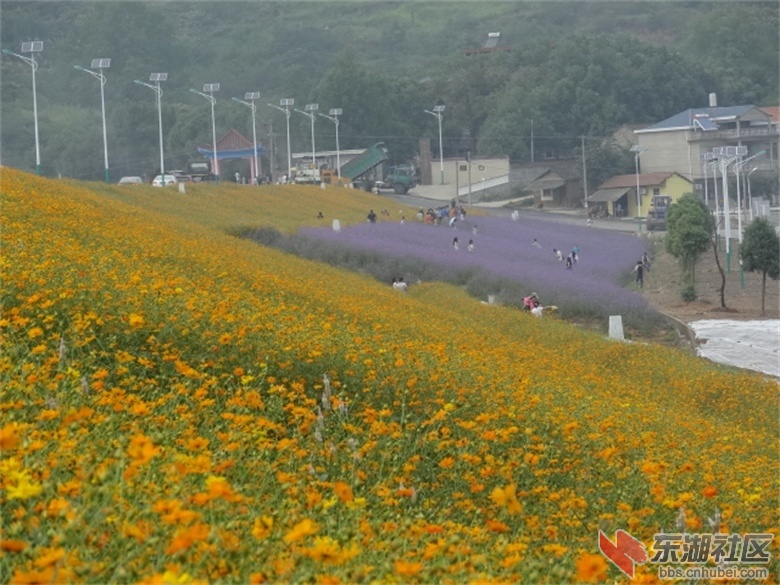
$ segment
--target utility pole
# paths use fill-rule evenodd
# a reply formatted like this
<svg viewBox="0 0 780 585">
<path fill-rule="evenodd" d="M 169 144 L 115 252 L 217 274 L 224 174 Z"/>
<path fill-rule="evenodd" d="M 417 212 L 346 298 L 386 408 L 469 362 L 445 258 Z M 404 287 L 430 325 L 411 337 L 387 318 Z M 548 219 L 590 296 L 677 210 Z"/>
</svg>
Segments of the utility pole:
<svg viewBox="0 0 780 585">
<path fill-rule="evenodd" d="M 581 137 L 582 165 L 583 165 L 583 176 L 584 198 L 584 205 L 587 213 L 588 207 L 588 194 L 587 171 L 586 163 L 585 146 L 585 137 L 583 134 Z"/>
<path fill-rule="evenodd" d="M 469 206 L 471 209 L 472 203 L 472 191 L 471 162 L 471 153 L 470 149 L 467 153 L 468 169 L 468 198 Z"/>
<path fill-rule="evenodd" d="M 270 160 L 271 174 L 272 175 L 271 179 L 274 184 L 278 179 L 278 174 L 275 157 L 275 144 L 274 139 L 275 135 L 273 131 L 273 123 L 271 120 L 269 123 L 269 132 L 270 152 L 269 156 Z"/>
<path fill-rule="evenodd" d="M 531 119 L 531 163 L 535 162 L 534 151 L 534 121 L 535 120 Z"/>
</svg>

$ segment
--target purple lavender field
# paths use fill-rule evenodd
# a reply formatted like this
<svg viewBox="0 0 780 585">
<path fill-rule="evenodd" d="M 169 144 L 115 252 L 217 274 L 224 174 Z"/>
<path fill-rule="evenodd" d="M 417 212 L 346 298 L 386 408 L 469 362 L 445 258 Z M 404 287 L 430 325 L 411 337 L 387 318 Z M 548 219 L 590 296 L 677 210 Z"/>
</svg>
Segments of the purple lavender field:
<svg viewBox="0 0 780 585">
<path fill-rule="evenodd" d="M 644 241 L 632 235 L 558 223 L 520 218 L 516 221 L 499 217 L 471 217 L 452 228 L 445 225 L 434 226 L 413 220 L 404 224 L 392 222 L 366 223 L 344 228 L 339 233 L 327 228 L 306 228 L 299 231 L 300 236 L 340 243 L 349 247 L 370 250 L 398 258 L 417 258 L 434 264 L 456 268 L 478 267 L 490 274 L 515 281 L 525 294 L 537 291 L 544 305 L 559 305 L 563 310 L 576 308 L 578 313 L 591 307 L 596 313 L 635 312 L 643 313 L 652 310 L 641 295 L 622 286 L 645 249 Z M 574 246 L 580 246 L 579 261 L 568 271 L 565 261 L 559 261 L 552 250 L 556 248 L 568 256 Z M 459 250 L 452 247 L 455 236 L 459 239 Z M 467 250 L 469 239 L 474 241 L 474 251 Z M 542 248 L 533 245 L 534 238 Z M 476 233 L 471 229 L 476 225 Z"/>
</svg>

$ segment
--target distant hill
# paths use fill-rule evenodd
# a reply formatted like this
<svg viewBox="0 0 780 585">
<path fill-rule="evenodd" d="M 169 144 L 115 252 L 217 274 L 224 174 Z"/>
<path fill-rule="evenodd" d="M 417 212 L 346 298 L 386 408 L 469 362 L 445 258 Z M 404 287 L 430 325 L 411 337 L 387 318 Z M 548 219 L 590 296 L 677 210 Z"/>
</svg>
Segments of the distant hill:
<svg viewBox="0 0 780 585">
<path fill-rule="evenodd" d="M 2 2 L 3 48 L 18 52 L 23 41 L 42 40 L 37 81 L 43 173 L 97 179 L 103 176 L 98 82 L 73 69 L 99 57 L 112 58 L 105 88 L 112 175 L 153 173 L 158 149 L 155 97 L 132 80 L 148 81 L 151 72 L 168 72 L 162 103 L 166 154 L 177 167 L 196 154 L 196 145 L 210 142 L 209 105 L 187 90 L 220 82 L 216 120 L 218 134 L 235 127 L 250 136 L 248 111 L 229 100 L 257 90 L 259 131 L 263 144 L 273 142 L 285 150 L 284 117 L 264 104 L 290 96 L 300 105 L 312 102 L 343 109 L 342 146 L 356 148 L 384 139 L 401 158 L 416 154 L 419 137 L 436 140 L 436 122 L 422 111 L 438 103 L 447 103 L 445 152 L 452 155 L 468 150 L 487 154 L 502 153 L 517 159 L 527 158 L 531 118 L 541 147 L 556 152 L 571 147 L 570 137 L 608 135 L 618 124 L 650 121 L 705 102 L 708 92 L 718 92 L 722 103 L 776 105 L 778 80 L 778 6 L 772 3 L 670 2 L 229 2 Z M 2 57 L 3 163 L 31 170 L 34 164 L 30 67 L 10 56 Z M 291 120 L 292 149 L 303 151 L 310 147 L 309 122 L 296 113 Z M 482 47 L 491 32 L 500 32 L 499 52 L 467 56 L 468 50 Z M 320 119 L 318 145 L 335 148 L 334 129 Z"/>
</svg>

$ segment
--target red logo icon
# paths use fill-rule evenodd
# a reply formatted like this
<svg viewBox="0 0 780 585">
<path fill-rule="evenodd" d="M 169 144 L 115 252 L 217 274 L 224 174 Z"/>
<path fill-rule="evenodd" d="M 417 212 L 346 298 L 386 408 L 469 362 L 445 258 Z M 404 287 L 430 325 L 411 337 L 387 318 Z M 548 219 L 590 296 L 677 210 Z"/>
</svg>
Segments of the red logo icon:
<svg viewBox="0 0 780 585">
<path fill-rule="evenodd" d="M 635 564 L 643 565 L 648 559 L 648 557 L 646 549 L 642 542 L 636 539 L 624 530 L 617 530 L 615 534 L 615 543 L 609 540 L 607 536 L 599 529 L 599 549 L 603 555 L 632 580 L 634 577 L 634 570 Z"/>
</svg>

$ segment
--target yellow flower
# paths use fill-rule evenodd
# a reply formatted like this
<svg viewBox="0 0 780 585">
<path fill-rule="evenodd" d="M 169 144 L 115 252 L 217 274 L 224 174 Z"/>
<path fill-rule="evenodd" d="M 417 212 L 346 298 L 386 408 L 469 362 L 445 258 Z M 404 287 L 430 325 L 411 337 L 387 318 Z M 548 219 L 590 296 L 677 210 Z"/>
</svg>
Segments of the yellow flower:
<svg viewBox="0 0 780 585">
<path fill-rule="evenodd" d="M 343 549 L 338 542 L 330 537 L 317 537 L 314 541 L 314 545 L 306 550 L 305 554 L 317 562 L 340 565 L 355 557 L 360 552 L 356 545 Z"/>
<path fill-rule="evenodd" d="M 42 485 L 31 481 L 27 471 L 16 472 L 12 477 L 12 481 L 16 481 L 16 485 L 7 485 L 7 496 L 9 500 L 16 499 L 28 499 L 39 495 L 43 489 Z"/>
<path fill-rule="evenodd" d="M 269 516 L 263 516 L 255 519 L 252 531 L 253 536 L 259 540 L 264 540 L 270 535 L 274 522 L 273 518 Z"/>
<path fill-rule="evenodd" d="M 44 331 L 41 327 L 34 327 L 29 330 L 27 334 L 29 339 L 33 339 L 43 335 Z"/>
<path fill-rule="evenodd" d="M 143 326 L 145 321 L 143 316 L 135 313 L 131 313 L 128 318 L 128 323 L 131 327 L 135 328 L 139 328 Z"/>
<path fill-rule="evenodd" d="M 283 538 L 283 541 L 288 544 L 304 539 L 307 536 L 315 534 L 319 529 L 318 525 L 310 519 L 307 518 L 296 524 Z"/>
<path fill-rule="evenodd" d="M 510 514 L 522 513 L 522 506 L 517 499 L 514 484 L 510 484 L 504 488 L 496 487 L 491 493 L 490 498 L 498 507 L 505 507 Z"/>
</svg>

